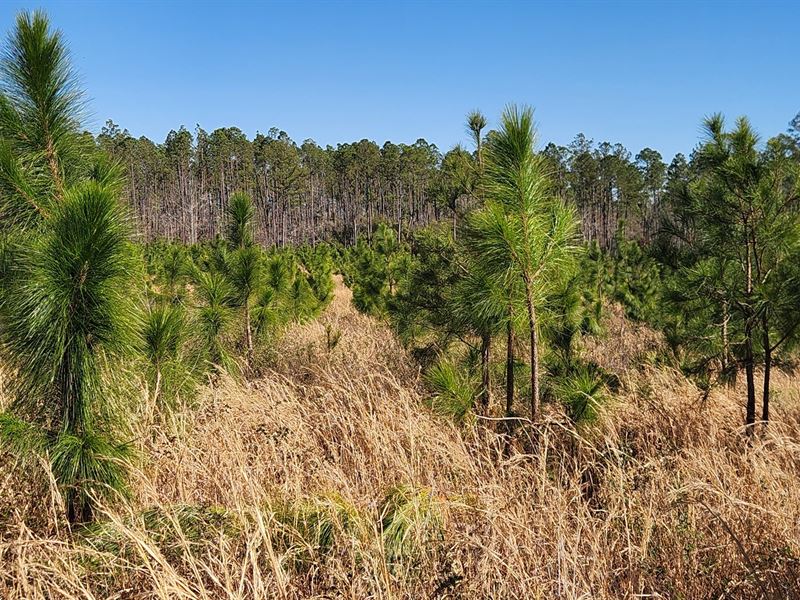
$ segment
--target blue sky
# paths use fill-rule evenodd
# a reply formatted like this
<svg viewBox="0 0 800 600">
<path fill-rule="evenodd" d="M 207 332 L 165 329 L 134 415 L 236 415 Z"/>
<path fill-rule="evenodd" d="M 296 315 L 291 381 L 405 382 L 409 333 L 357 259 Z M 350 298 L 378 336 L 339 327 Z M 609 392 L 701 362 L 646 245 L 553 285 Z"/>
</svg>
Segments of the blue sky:
<svg viewBox="0 0 800 600">
<path fill-rule="evenodd" d="M 250 135 L 277 125 L 298 141 L 311 137 L 323 145 L 366 138 L 410 143 L 421 136 L 445 149 L 465 139 L 463 115 L 472 108 L 481 108 L 493 124 L 506 102 L 528 103 L 535 108 L 542 142 L 568 143 L 578 131 L 597 141 L 621 142 L 634 153 L 648 145 L 669 157 L 696 145 L 703 116 L 719 110 L 731 118 L 746 113 L 764 137 L 783 131 L 800 106 L 796 37 L 800 4 L 788 2 L 561 2 L 557 3 L 467 2 L 316 2 L 312 3 L 44 2 L 4 1 L 0 24 L 7 33 L 18 9 L 44 8 L 65 34 L 91 101 L 93 131 L 109 117 L 135 134 L 162 141 L 171 128 L 237 126 Z"/>
</svg>

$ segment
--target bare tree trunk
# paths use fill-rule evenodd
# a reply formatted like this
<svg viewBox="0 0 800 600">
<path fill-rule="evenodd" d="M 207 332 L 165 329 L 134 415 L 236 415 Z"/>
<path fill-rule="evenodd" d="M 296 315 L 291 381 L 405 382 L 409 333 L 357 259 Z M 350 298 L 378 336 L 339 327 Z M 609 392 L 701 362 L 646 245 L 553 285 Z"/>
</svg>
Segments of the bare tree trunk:
<svg viewBox="0 0 800 600">
<path fill-rule="evenodd" d="M 398 242 L 400 242 L 402 238 L 402 204 L 398 198 L 398 213 L 397 230 Z"/>
</svg>

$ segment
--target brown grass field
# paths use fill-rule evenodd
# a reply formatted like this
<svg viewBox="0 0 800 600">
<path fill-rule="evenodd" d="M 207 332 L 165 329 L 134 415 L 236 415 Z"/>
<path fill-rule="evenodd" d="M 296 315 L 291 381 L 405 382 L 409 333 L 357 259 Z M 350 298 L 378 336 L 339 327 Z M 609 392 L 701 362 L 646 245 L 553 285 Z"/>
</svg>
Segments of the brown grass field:
<svg viewBox="0 0 800 600">
<path fill-rule="evenodd" d="M 39 482 L 42 465 L 17 465 L 7 456 L 0 460 L 0 599 L 51 599 L 462 598 L 662 598 L 681 599 L 800 598 L 800 379 L 777 373 L 774 421 L 750 443 L 744 441 L 741 390 L 717 390 L 707 398 L 676 371 L 639 364 L 658 337 L 612 313 L 606 338 L 589 343 L 586 351 L 620 372 L 623 385 L 595 424 L 577 429 L 551 405 L 533 443 L 520 433 L 508 453 L 492 422 L 458 427 L 428 410 L 419 372 L 387 327 L 354 311 L 340 282 L 335 300 L 319 320 L 292 328 L 284 335 L 273 369 L 247 386 L 226 379 L 203 389 L 199 409 L 182 411 L 167 424 L 139 428 L 140 461 L 132 483 L 133 497 L 106 510 L 100 525 L 70 532 L 57 494 Z M 343 334 L 332 352 L 326 347 L 326 324 Z"/>
</svg>

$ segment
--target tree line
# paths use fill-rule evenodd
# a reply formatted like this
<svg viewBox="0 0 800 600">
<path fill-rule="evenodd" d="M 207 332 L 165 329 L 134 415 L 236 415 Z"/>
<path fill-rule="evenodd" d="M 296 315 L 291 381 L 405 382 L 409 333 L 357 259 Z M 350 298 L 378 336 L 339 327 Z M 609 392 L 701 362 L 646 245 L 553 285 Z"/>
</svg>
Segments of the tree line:
<svg viewBox="0 0 800 600">
<path fill-rule="evenodd" d="M 437 221 L 457 221 L 476 203 L 475 182 L 463 164 L 477 155 L 477 147 L 469 151 L 459 145 L 445 152 L 421 138 L 412 144 L 378 143 L 368 140 L 322 147 L 310 139 L 298 144 L 276 127 L 251 139 L 234 126 L 208 132 L 198 126 L 193 133 L 182 127 L 169 133 L 161 144 L 144 137 L 136 138 L 109 120 L 95 141 L 123 165 L 127 175 L 126 195 L 138 221 L 140 234 L 147 240 L 168 239 L 192 243 L 220 235 L 226 209 L 233 192 L 245 190 L 254 200 L 257 243 L 278 246 L 334 241 L 352 245 L 361 233 L 369 237 L 377 222 L 388 223 L 400 237 Z M 548 143 L 541 152 L 561 194 L 577 206 L 582 238 L 609 250 L 622 238 L 648 243 L 654 239 L 660 223 L 668 213 L 671 199 L 687 179 L 691 161 L 679 153 L 667 164 L 659 152 L 647 147 L 634 155 L 621 144 L 596 143 L 580 134 L 567 147 Z M 476 124 L 479 138 L 486 135 L 486 120 L 467 126 L 474 142 Z"/>
</svg>

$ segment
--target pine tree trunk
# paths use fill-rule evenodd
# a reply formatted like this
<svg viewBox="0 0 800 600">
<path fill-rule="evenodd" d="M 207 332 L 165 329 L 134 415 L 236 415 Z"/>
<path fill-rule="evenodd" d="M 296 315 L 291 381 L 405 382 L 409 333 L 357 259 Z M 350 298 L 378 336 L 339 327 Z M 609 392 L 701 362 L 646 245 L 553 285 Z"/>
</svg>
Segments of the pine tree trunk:
<svg viewBox="0 0 800 600">
<path fill-rule="evenodd" d="M 505 413 L 506 417 L 510 417 L 512 413 L 514 397 L 514 336 L 513 325 L 511 321 L 511 315 L 509 312 L 509 321 L 507 325 L 507 346 L 506 369 L 506 408 Z"/>
<path fill-rule="evenodd" d="M 539 389 L 539 372 L 538 349 L 538 338 L 536 314 L 529 282 L 526 281 L 526 301 L 528 313 L 530 344 L 531 382 L 531 398 L 530 402 L 531 414 L 531 420 L 535 422 L 539 413 L 540 396 Z"/>
<path fill-rule="evenodd" d="M 158 367 L 156 371 L 156 377 L 153 394 L 152 401 L 153 410 L 155 410 L 157 406 L 158 398 L 159 397 L 162 383 L 162 376 L 160 367 Z"/>
<path fill-rule="evenodd" d="M 747 388 L 746 419 L 746 431 L 747 435 L 752 435 L 756 409 L 755 404 L 754 362 L 753 349 L 753 319 L 752 310 L 748 307 L 746 312 L 745 333 L 745 364 Z M 746 281 L 746 285 L 745 294 L 748 302 L 750 302 L 753 290 L 752 275 L 752 261 L 749 235 L 745 235 L 746 251 L 746 263 L 745 267 Z M 745 221 L 745 231 L 748 231 L 747 226 L 747 221 Z"/>
<path fill-rule="evenodd" d="M 397 228 L 398 242 L 400 242 L 402 238 L 402 205 L 400 201 L 398 195 L 398 215 Z"/>
<path fill-rule="evenodd" d="M 747 393 L 746 410 L 746 434 L 751 435 L 755 421 L 756 407 L 755 391 L 753 346 L 752 339 L 752 326 L 748 317 L 748 321 L 745 328 L 745 364 Z"/>
<path fill-rule="evenodd" d="M 481 387 L 480 402 L 482 414 L 487 414 L 490 400 L 490 373 L 489 366 L 491 337 L 487 334 L 483 334 L 481 341 Z"/>
<path fill-rule="evenodd" d="M 723 353 L 723 370 L 727 372 L 730 362 L 730 349 L 728 328 L 729 316 L 728 304 L 727 300 L 724 300 L 722 305 L 723 311 L 722 333 Z"/>
<path fill-rule="evenodd" d="M 769 420 L 770 381 L 771 373 L 772 354 L 771 350 L 769 334 L 768 319 L 766 315 L 762 316 L 763 334 L 764 364 L 764 376 L 762 402 L 762 421 L 766 424 Z"/>
<path fill-rule="evenodd" d="M 245 310 L 246 332 L 246 338 L 248 357 L 248 364 L 252 366 L 254 358 L 254 353 L 252 336 L 251 317 L 249 301 L 245 300 Z"/>
<path fill-rule="evenodd" d="M 75 492 L 69 489 L 66 494 L 66 505 L 67 519 L 69 523 L 73 525 L 77 523 L 77 512 L 76 505 Z"/>
<path fill-rule="evenodd" d="M 68 522 L 72 525 L 83 523 L 87 523 L 91 521 L 93 517 L 93 512 L 91 504 L 85 500 L 79 498 L 78 492 L 74 490 L 70 490 L 67 494 L 66 502 L 67 518 Z"/>
</svg>

